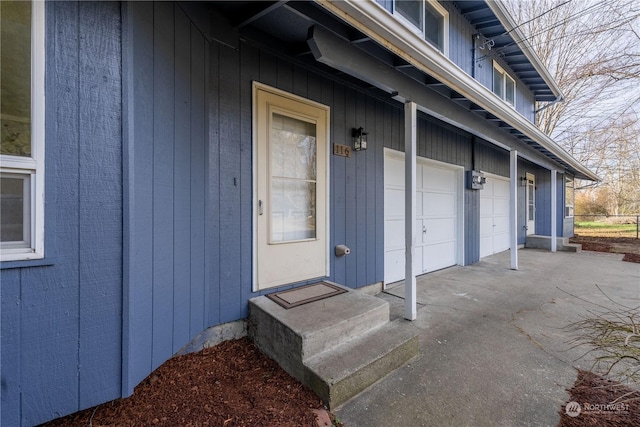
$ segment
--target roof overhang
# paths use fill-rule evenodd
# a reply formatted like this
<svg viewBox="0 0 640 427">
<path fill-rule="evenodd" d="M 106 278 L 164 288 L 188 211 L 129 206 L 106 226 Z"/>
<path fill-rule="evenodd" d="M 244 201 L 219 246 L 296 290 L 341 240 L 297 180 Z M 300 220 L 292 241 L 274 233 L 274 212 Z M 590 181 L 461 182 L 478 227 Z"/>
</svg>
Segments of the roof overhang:
<svg viewBox="0 0 640 427">
<path fill-rule="evenodd" d="M 493 42 L 492 49 L 499 52 L 501 57 L 520 79 L 534 94 L 536 101 L 553 101 L 564 98 L 561 90 L 533 49 L 527 39 L 506 9 L 502 2 L 494 0 L 465 0 L 457 1 L 456 5 L 471 24 L 475 26 L 482 35 Z"/>
<path fill-rule="evenodd" d="M 469 105 L 469 110 L 477 114 L 484 114 L 499 121 L 498 126 L 504 129 L 512 135 L 564 167 L 578 178 L 596 181 L 600 178 L 588 169 L 518 112 L 500 99 L 487 88 L 482 85 L 439 51 L 395 19 L 390 19 L 389 12 L 374 1 L 343 0 L 338 2 L 329 0 L 316 0 L 319 5 L 346 22 L 404 61 L 451 90 L 455 97 Z M 506 14 L 496 2 L 491 3 L 499 13 Z M 388 92 L 390 88 L 381 83 L 380 88 Z"/>
</svg>

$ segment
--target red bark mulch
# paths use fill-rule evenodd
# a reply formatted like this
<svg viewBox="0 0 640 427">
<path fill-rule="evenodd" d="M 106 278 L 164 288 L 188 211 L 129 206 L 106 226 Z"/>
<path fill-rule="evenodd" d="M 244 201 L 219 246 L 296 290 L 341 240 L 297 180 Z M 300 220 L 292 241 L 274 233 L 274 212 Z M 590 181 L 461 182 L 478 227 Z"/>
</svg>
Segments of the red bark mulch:
<svg viewBox="0 0 640 427">
<path fill-rule="evenodd" d="M 593 426 L 602 427 L 606 426 L 629 427 L 635 427 L 640 426 L 640 391 L 632 389 L 615 381 L 606 379 L 589 371 L 578 370 L 577 380 L 572 388 L 567 390 L 570 395 L 569 401 L 563 405 L 560 411 L 561 419 L 556 427 L 582 427 Z M 571 409 L 576 409 L 576 402 L 579 406 L 579 411 L 569 411 L 573 416 L 568 415 L 566 408 L 568 403 Z"/>
<path fill-rule="evenodd" d="M 582 244 L 582 250 L 624 254 L 623 261 L 638 263 L 640 263 L 640 239 L 625 237 L 601 237 L 581 236 L 577 235 L 569 240 L 572 243 Z"/>
<path fill-rule="evenodd" d="M 139 385 L 131 397 L 110 402 L 49 422 L 46 426 L 212 426 L 283 426 L 318 426 L 313 410 L 324 409 L 323 404 L 316 395 L 281 369 L 278 364 L 261 353 L 247 337 L 239 340 L 223 342 L 215 347 L 173 358 L 164 363 Z"/>
</svg>

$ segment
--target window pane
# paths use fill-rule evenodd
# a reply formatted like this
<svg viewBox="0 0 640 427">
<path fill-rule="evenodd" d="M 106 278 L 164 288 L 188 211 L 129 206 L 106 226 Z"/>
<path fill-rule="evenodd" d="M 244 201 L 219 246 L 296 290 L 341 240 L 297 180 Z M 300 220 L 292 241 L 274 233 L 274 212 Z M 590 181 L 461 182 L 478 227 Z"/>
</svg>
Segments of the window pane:
<svg viewBox="0 0 640 427">
<path fill-rule="evenodd" d="M 0 146 L 0 154 L 4 154 L 31 157 L 31 151 L 31 58 L 31 1 L 6 1 L 2 0 L 0 5 L 0 91 L 2 95 L 0 105 L 0 127 L 1 131 Z"/>
<path fill-rule="evenodd" d="M 271 137 L 269 141 L 271 189 L 271 243 L 315 238 L 316 204 L 316 124 L 279 114 L 273 112 L 271 120 Z"/>
<path fill-rule="evenodd" d="M 273 178 L 271 188 L 272 193 L 271 232 L 271 242 L 280 242 L 316 238 L 315 225 L 316 183 L 282 178 Z"/>
<path fill-rule="evenodd" d="M 423 0 L 395 0 L 395 11 L 400 14 L 406 19 L 419 29 L 423 30 Z"/>
<path fill-rule="evenodd" d="M 25 242 L 29 239 L 25 229 L 25 212 L 27 208 L 29 181 L 28 177 L 23 178 L 3 177 L 0 180 L 0 242 Z"/>
<path fill-rule="evenodd" d="M 440 51 L 444 51 L 444 19 L 442 15 L 435 10 L 432 6 L 427 3 L 425 11 L 425 28 L 424 32 L 426 40 L 435 45 Z"/>
<path fill-rule="evenodd" d="M 493 81 L 493 92 L 501 98 L 504 98 L 504 92 L 503 88 L 504 82 L 504 75 L 498 69 L 494 68 L 493 73 L 494 80 Z"/>
<path fill-rule="evenodd" d="M 272 117 L 272 127 L 270 144 L 271 176 L 316 180 L 316 124 L 274 113 Z"/>
<path fill-rule="evenodd" d="M 514 105 L 515 101 L 515 85 L 514 81 L 510 79 L 511 78 L 505 76 L 505 100 L 512 105 Z"/>
</svg>

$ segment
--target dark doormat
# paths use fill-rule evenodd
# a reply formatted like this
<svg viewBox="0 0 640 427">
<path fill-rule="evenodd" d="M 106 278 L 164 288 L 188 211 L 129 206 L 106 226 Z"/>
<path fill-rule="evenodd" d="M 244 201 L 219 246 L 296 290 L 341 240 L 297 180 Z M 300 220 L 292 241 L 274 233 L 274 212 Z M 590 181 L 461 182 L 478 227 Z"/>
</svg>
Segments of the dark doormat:
<svg viewBox="0 0 640 427">
<path fill-rule="evenodd" d="M 269 298 L 286 309 L 289 309 L 298 306 L 331 297 L 348 291 L 328 282 L 323 281 L 287 290 L 266 295 Z"/>
</svg>

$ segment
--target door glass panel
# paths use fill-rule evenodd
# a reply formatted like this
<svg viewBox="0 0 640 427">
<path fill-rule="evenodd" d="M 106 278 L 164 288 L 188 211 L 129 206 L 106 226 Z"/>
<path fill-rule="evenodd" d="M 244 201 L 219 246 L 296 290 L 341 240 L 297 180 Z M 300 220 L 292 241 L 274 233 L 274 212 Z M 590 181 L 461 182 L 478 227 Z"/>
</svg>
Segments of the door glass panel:
<svg viewBox="0 0 640 427">
<path fill-rule="evenodd" d="M 528 201 L 528 220 L 533 220 L 534 218 L 535 207 L 534 196 L 534 184 L 532 180 L 528 180 L 528 189 L 527 193 Z"/>
<path fill-rule="evenodd" d="M 31 1 L 0 1 L 0 91 L 1 95 L 0 100 L 0 154 L 31 157 Z"/>
<path fill-rule="evenodd" d="M 270 243 L 275 243 L 316 238 L 316 124 L 276 113 L 271 115 L 271 137 L 269 142 L 270 160 L 270 238 Z"/>
</svg>

